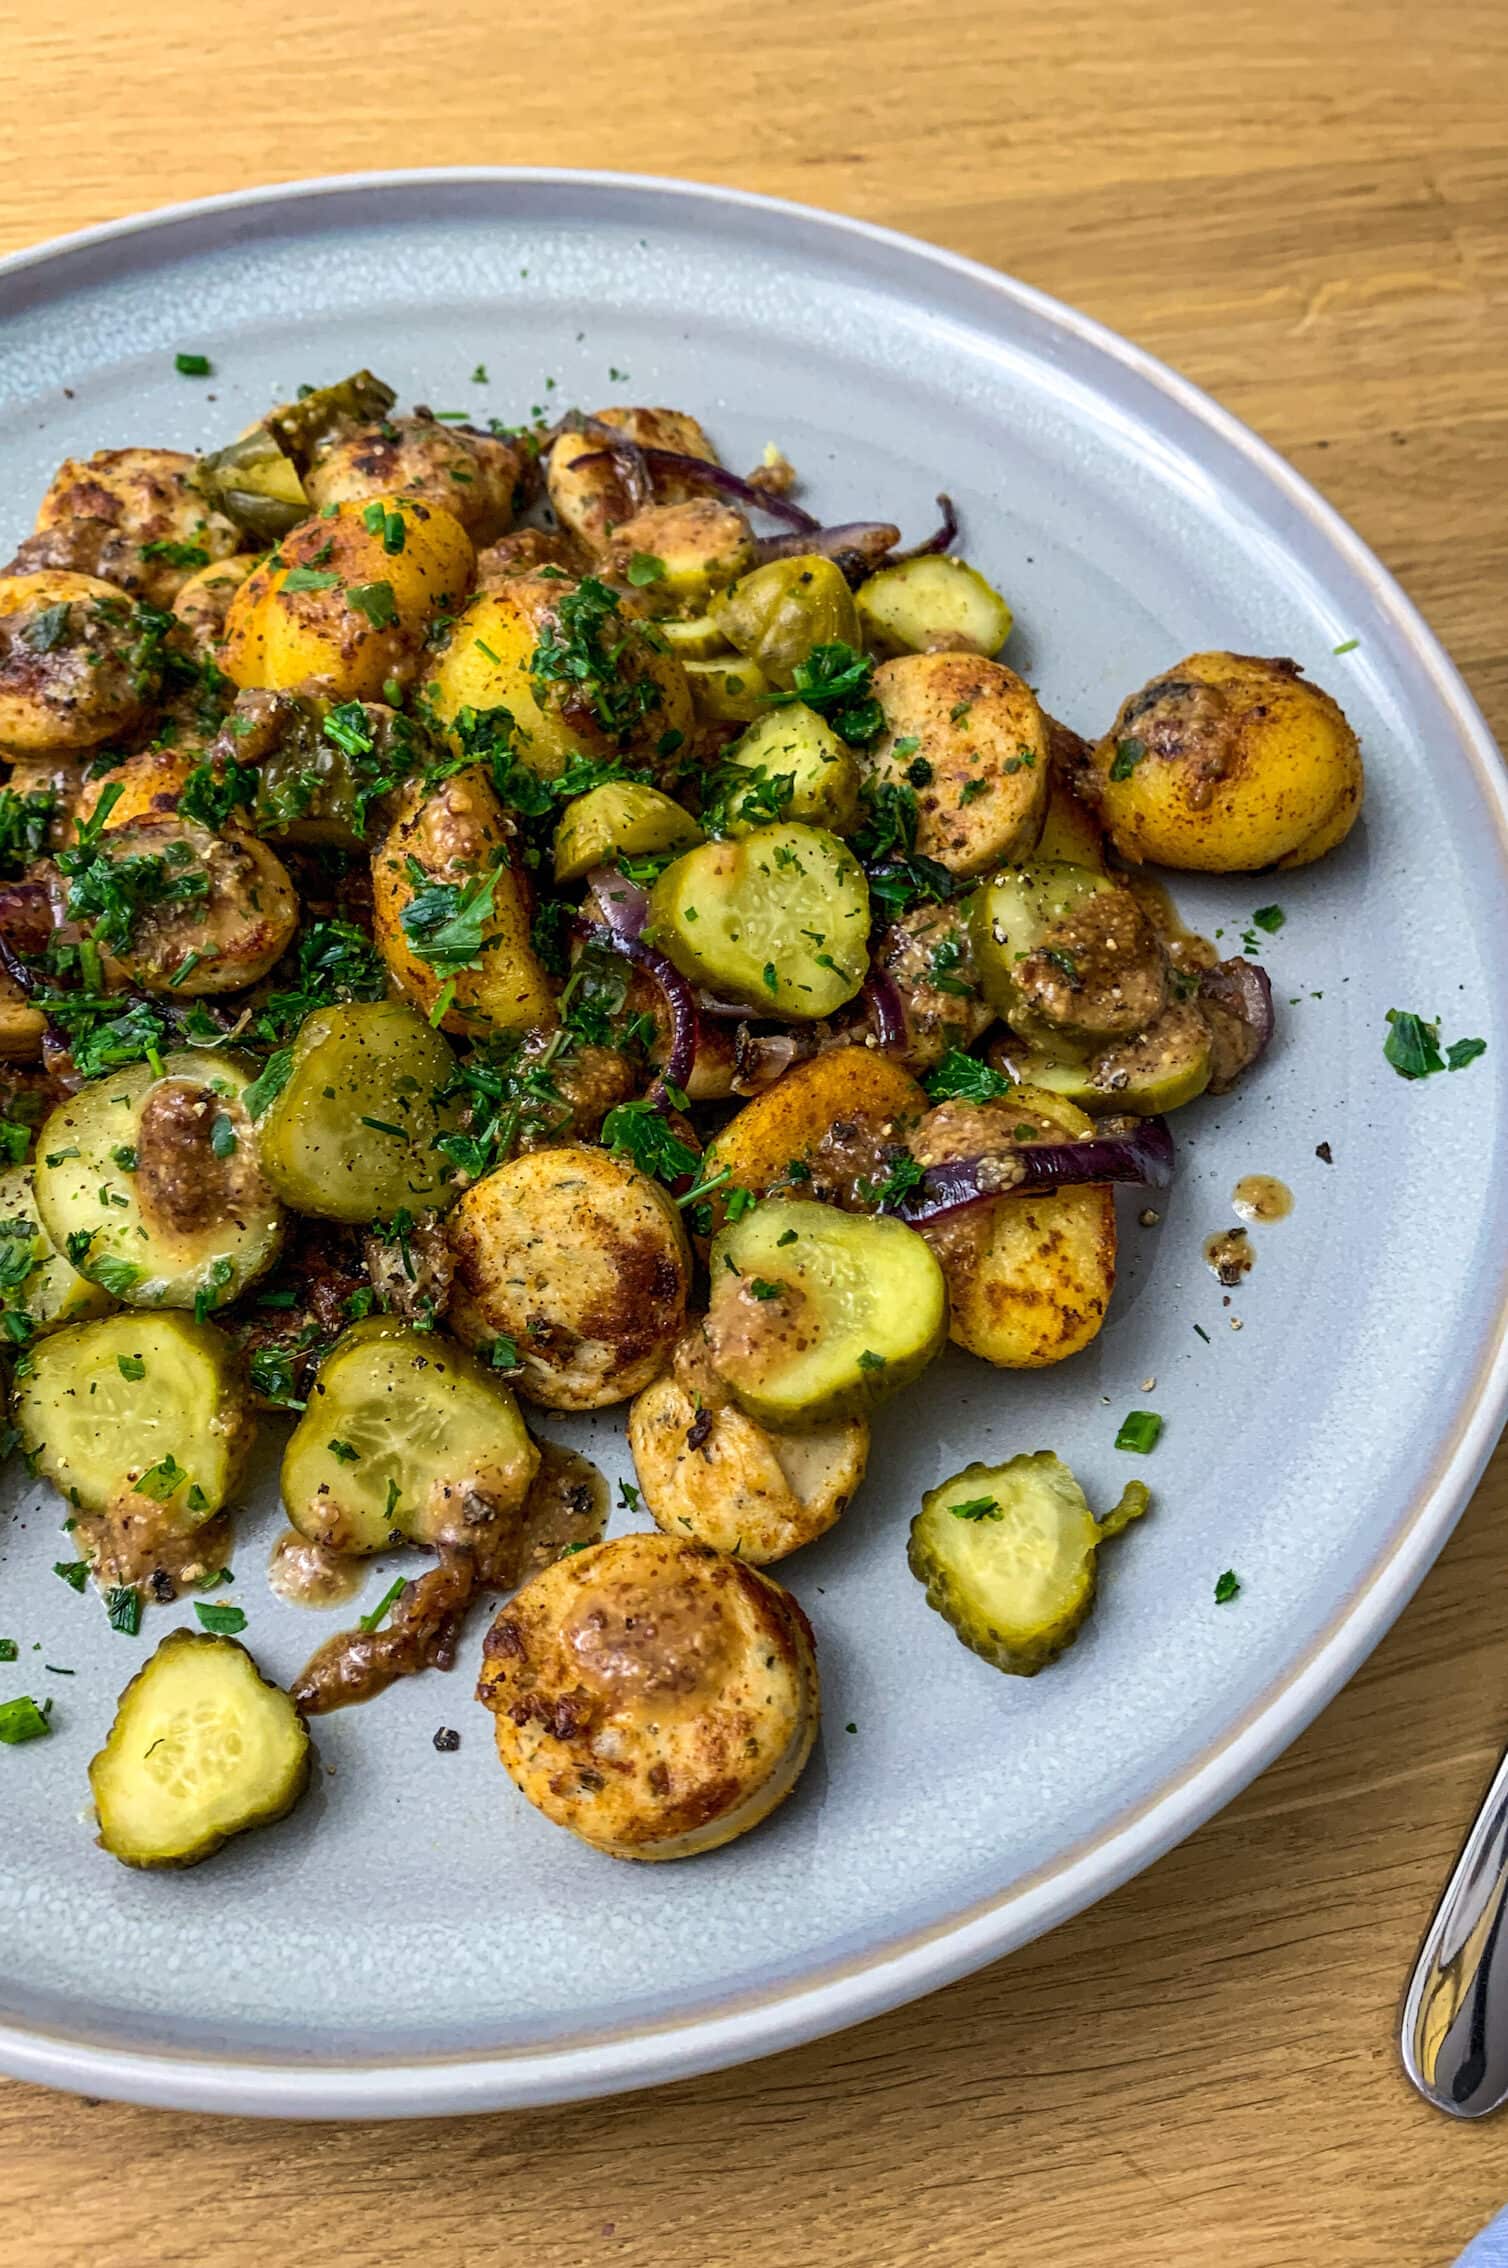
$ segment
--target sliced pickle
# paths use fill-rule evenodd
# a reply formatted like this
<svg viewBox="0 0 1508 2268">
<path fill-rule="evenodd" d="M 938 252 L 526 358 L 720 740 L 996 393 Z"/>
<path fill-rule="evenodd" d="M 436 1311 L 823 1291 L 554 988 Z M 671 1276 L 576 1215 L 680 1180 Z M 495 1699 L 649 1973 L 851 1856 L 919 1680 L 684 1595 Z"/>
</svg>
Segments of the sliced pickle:
<svg viewBox="0 0 1508 2268">
<path fill-rule="evenodd" d="M 1165 1114 L 1199 1097 L 1210 1084 L 1213 1064 L 1211 1031 L 1204 1017 L 1191 1002 L 1175 1002 L 1141 1033 L 1102 1052 L 1089 1065 L 1093 1092 L 1084 1107 L 1093 1110 L 1119 1110 L 1147 1116 Z"/>
<path fill-rule="evenodd" d="M 1033 1675 L 1067 1649 L 1095 1603 L 1098 1546 L 1145 1512 L 1151 1499 L 1144 1483 L 1130 1482 L 1113 1511 L 1096 1521 L 1073 1473 L 1054 1453 L 1020 1454 L 997 1468 L 977 1462 L 927 1494 L 910 1530 L 907 1561 L 926 1589 L 928 1603 L 944 1616 L 963 1643 L 996 1667 L 1013 1675 Z"/>
<path fill-rule="evenodd" d="M 458 1105 L 437 1100 L 454 1074 L 455 1060 L 445 1040 L 412 1009 L 399 1002 L 350 1003 L 314 1012 L 299 1029 L 286 1081 L 258 1124 L 262 1168 L 276 1192 L 297 1211 L 364 1225 L 404 1211 L 447 1205 L 452 1195 L 435 1139 L 459 1124 Z"/>
<path fill-rule="evenodd" d="M 749 723 L 768 713 L 769 695 L 776 689 L 771 679 L 751 660 L 733 651 L 700 659 L 686 656 L 682 662 L 696 715 L 706 721 L 718 723 Z"/>
<path fill-rule="evenodd" d="M 134 1495 L 159 1508 L 177 1532 L 189 1533 L 225 1506 L 255 1430 L 233 1345 L 217 1327 L 169 1310 L 153 1314 L 124 1313 L 62 1329 L 36 1343 L 18 1370 L 12 1409 L 21 1445 L 34 1464 L 80 1512 L 104 1514 Z"/>
<path fill-rule="evenodd" d="M 23 1319 L 8 1335 L 20 1338 L 107 1313 L 113 1303 L 106 1291 L 80 1274 L 56 1248 L 40 1223 L 30 1167 L 18 1166 L 0 1170 L 0 1312 Z"/>
<path fill-rule="evenodd" d="M 564 884 L 581 879 L 593 868 L 623 856 L 641 857 L 682 848 L 702 840 L 702 830 L 690 814 L 670 797 L 646 784 L 628 781 L 608 781 L 568 804 L 555 831 L 554 868 L 556 882 Z"/>
<path fill-rule="evenodd" d="M 1056 861 L 1037 861 L 999 871 L 981 884 L 968 903 L 974 949 L 985 997 L 1003 1014 L 1009 1015 L 1021 999 L 1015 976 L 1016 965 L 1040 948 L 1056 925 L 1070 916 L 1089 896 L 1114 887 L 1106 877 Z"/>
<path fill-rule="evenodd" d="M 869 649 L 885 657 L 928 651 L 967 651 L 993 658 L 1010 635 L 1013 618 L 1009 605 L 978 571 L 963 560 L 945 555 L 923 555 L 878 571 L 861 586 L 856 601 L 859 620 Z"/>
<path fill-rule="evenodd" d="M 796 668 L 817 646 L 840 641 L 856 648 L 860 645 L 859 621 L 853 595 L 839 566 L 820 554 L 773 560 L 753 570 L 710 601 L 707 612 L 732 646 L 755 663 L 774 685 L 789 688 Z"/>
<path fill-rule="evenodd" d="M 299 473 L 267 428 L 259 426 L 220 450 L 199 458 L 190 477 L 191 486 L 256 544 L 271 545 L 309 516 L 310 504 Z"/>
<path fill-rule="evenodd" d="M 720 754 L 720 763 L 749 776 L 745 787 L 736 778 L 720 798 L 727 832 L 741 835 L 776 816 L 847 834 L 856 825 L 859 814 L 860 769 L 854 756 L 822 717 L 801 702 L 770 710 Z"/>
<path fill-rule="evenodd" d="M 769 1426 L 794 1430 L 865 1412 L 917 1378 L 943 1346 L 947 1330 L 947 1298 L 942 1272 L 928 1245 L 915 1231 L 895 1219 L 849 1213 L 807 1199 L 769 1199 L 720 1231 L 712 1246 L 706 1334 L 713 1366 L 745 1411 Z"/>
<path fill-rule="evenodd" d="M 54 1111 L 41 1129 L 35 1171 L 36 1204 L 49 1239 L 87 1278 L 134 1307 L 194 1307 L 201 1314 L 231 1301 L 272 1266 L 281 1248 L 285 1216 L 259 1165 L 255 1135 L 243 1099 L 252 1075 L 244 1064 L 230 1056 L 185 1049 L 162 1058 L 160 1073 L 141 1063 L 89 1083 Z"/>
<path fill-rule="evenodd" d="M 348 1331 L 324 1362 L 283 1459 L 281 1495 L 290 1521 L 303 1535 L 331 1550 L 369 1555 L 401 1542 L 464 1545 L 478 1528 L 520 1510 L 540 1460 L 511 1392 L 497 1373 L 439 1335 L 410 1330 L 387 1318 L 372 1318 Z"/>
<path fill-rule="evenodd" d="M 146 1868 L 190 1866 L 207 1857 L 234 1835 L 281 1818 L 294 1807 L 308 1783 L 311 1751 L 307 1726 L 289 1696 L 263 1676 L 249 1652 L 233 1638 L 178 1629 L 169 1633 L 120 1697 L 109 1737 L 88 1768 L 103 1848 L 127 1865 Z"/>
<path fill-rule="evenodd" d="M 285 453 L 304 471 L 320 448 L 354 427 L 379 423 L 395 404 L 396 391 L 364 367 L 341 380 L 309 390 L 293 402 L 279 407 L 265 418 L 265 427 Z"/>
<path fill-rule="evenodd" d="M 728 641 L 709 614 L 687 618 L 665 617 L 659 619 L 657 627 L 673 653 L 682 661 L 703 660 L 730 653 Z"/>
<path fill-rule="evenodd" d="M 862 867 L 836 835 L 789 821 L 759 828 L 744 837 L 706 842 L 674 862 L 654 886 L 650 907 L 651 933 L 682 973 L 716 993 L 737 997 L 767 1015 L 806 1020 L 826 1017 L 860 991 L 868 966 L 869 894 Z"/>
</svg>

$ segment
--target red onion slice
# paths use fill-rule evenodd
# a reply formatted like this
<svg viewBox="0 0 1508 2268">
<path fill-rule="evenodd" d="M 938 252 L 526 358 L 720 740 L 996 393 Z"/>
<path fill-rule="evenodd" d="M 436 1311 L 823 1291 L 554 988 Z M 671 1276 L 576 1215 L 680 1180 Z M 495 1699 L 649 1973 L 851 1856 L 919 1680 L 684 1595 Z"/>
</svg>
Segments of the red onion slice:
<svg viewBox="0 0 1508 2268">
<path fill-rule="evenodd" d="M 639 938 L 647 922 L 649 906 L 647 894 L 641 886 L 622 874 L 616 867 L 604 866 L 592 870 L 586 878 L 587 896 L 583 908 L 584 919 L 596 922 L 610 933 L 614 940 L 631 941 Z"/>
<path fill-rule="evenodd" d="M 585 942 L 617 952 L 647 973 L 662 991 L 671 1020 L 670 1050 L 650 1091 L 659 1109 L 671 1106 L 667 1088 L 684 1090 L 691 1073 L 700 1034 L 696 1000 L 689 982 L 662 952 L 644 942 L 637 934 L 620 933 L 604 925 L 586 924 L 582 930 Z"/>
<path fill-rule="evenodd" d="M 907 1032 L 904 1008 L 898 989 L 888 973 L 878 968 L 872 968 L 863 986 L 861 995 L 872 1025 L 876 1044 L 881 1051 L 898 1050 L 907 1044 Z"/>
<path fill-rule="evenodd" d="M 1165 1119 L 1149 1117 L 1130 1133 L 1056 1143 L 1030 1143 L 998 1153 L 947 1161 L 927 1169 L 921 1184 L 881 1208 L 914 1225 L 936 1220 L 975 1204 L 1026 1191 L 1118 1182 L 1160 1189 L 1171 1184 L 1175 1150 Z"/>
<path fill-rule="evenodd" d="M 693 456 L 632 443 L 650 478 L 677 479 L 688 485 L 709 489 L 750 509 L 785 522 L 792 530 L 817 531 L 821 522 L 793 501 L 754 484 L 726 468 Z M 581 470 L 603 457 L 621 455 L 616 441 L 601 451 L 581 454 L 573 462 Z"/>
<path fill-rule="evenodd" d="M 636 511 L 653 503 L 653 483 L 643 449 L 627 432 L 580 411 L 569 411 L 540 441 L 541 456 L 545 456 L 564 432 L 596 438 L 603 446 L 600 451 L 584 452 L 572 462 L 582 466 L 599 461 L 604 456 L 613 459 L 628 496 Z"/>
<path fill-rule="evenodd" d="M 933 553 L 947 553 L 959 533 L 959 523 L 955 506 L 947 493 L 938 494 L 936 501 L 942 516 L 942 524 L 928 538 L 907 550 L 897 553 L 894 564 Z"/>
<path fill-rule="evenodd" d="M 813 526 L 810 530 L 764 538 L 756 545 L 756 558 L 759 565 L 778 558 L 816 554 L 830 559 L 841 568 L 846 580 L 855 585 L 867 579 L 889 557 L 901 531 L 893 524 L 867 521 L 840 524 L 829 527 Z"/>
</svg>

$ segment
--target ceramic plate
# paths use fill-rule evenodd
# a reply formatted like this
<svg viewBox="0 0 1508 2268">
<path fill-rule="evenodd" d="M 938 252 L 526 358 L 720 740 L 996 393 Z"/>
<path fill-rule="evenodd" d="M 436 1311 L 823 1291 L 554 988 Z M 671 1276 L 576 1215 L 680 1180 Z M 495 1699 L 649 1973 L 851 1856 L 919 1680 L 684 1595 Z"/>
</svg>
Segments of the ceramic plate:
<svg viewBox="0 0 1508 2268">
<path fill-rule="evenodd" d="M 49 1571 L 70 1554 L 53 1498 L 13 1476 L 0 1556 L 0 1627 L 22 1650 L 0 1687 L 53 1698 L 56 1737 L 0 1754 L 0 2066 L 48 2083 L 174 2105 L 340 2117 L 483 2109 L 606 2092 L 751 2057 L 899 2004 L 1043 1932 L 1145 1865 L 1229 1798 L 1301 1728 L 1382 1635 L 1440 1549 L 1503 1418 L 1504 1132 L 1505 794 L 1487 731 L 1445 655 L 1373 558 L 1291 470 L 1215 406 L 1132 347 L 1010 280 L 883 231 L 733 193 L 637 179 L 518 171 L 346 180 L 222 199 L 105 229 L 10 260 L 0 271 L 0 543 L 20 537 L 55 462 L 107 443 L 212 443 L 297 386 L 371 363 L 409 399 L 513 420 L 569 403 L 670 402 L 694 408 L 738 467 L 778 440 L 827 518 L 884 514 L 920 536 L 944 487 L 959 501 L 966 547 L 1017 610 L 1008 657 L 1076 727 L 1100 730 L 1124 692 L 1186 652 L 1214 645 L 1294 657 L 1338 694 L 1365 739 L 1367 814 L 1339 856 L 1293 876 L 1179 882 L 1185 912 L 1232 950 L 1259 905 L 1280 900 L 1287 924 L 1260 942 L 1280 1004 L 1279 1040 L 1239 1095 L 1179 1113 L 1180 1176 L 1150 1227 L 1128 1206 L 1112 1320 L 1090 1352 L 1056 1372 L 1007 1376 L 951 1355 L 878 1424 L 870 1482 L 839 1529 L 781 1569 L 816 1624 L 825 1691 L 822 1742 L 794 1800 L 746 1840 L 690 1864 L 636 1869 L 596 1856 L 536 1815 L 503 1777 L 473 1687 L 480 1621 L 457 1667 L 318 1723 L 318 1788 L 292 1820 L 179 1877 L 127 1873 L 94 1846 L 84 1770 L 147 1643 L 191 1609 L 152 1610 L 143 1640 L 123 1638 Z M 968 1461 L 1052 1446 L 1104 1503 L 1133 1471 L 1156 1487 L 1156 1512 L 1116 1547 L 1095 1619 L 1063 1662 L 1032 1682 L 1002 1678 L 959 1646 L 906 1571 L 905 1531 L 921 1490 Z M 275 1602 L 262 1574 L 276 1519 L 270 1438 L 238 1529 L 235 1588 L 258 1659 L 285 1679 L 333 1622 Z M 1251 1170 L 1291 1185 L 1293 1216 L 1255 1234 L 1257 1265 L 1228 1306 L 1200 1251 Z M 1490 1045 L 1469 1071 L 1407 1085 L 1382 1058 L 1387 1009 L 1414 1008 Z M 1112 1447 L 1130 1407 L 1159 1409 L 1167 1430 L 1145 1464 Z M 626 1475 L 617 1422 L 556 1431 Z M 177 349 L 213 357 L 208 383 L 174 375 Z M 1214 1604 L 1227 1567 L 1240 1598 Z"/>
</svg>

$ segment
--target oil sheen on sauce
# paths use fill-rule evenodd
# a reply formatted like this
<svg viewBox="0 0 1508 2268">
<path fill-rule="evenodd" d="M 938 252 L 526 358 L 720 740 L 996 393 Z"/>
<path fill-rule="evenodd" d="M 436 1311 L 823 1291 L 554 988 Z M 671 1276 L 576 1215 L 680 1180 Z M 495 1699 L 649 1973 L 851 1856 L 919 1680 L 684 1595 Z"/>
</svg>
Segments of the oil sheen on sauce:
<svg viewBox="0 0 1508 2268">
<path fill-rule="evenodd" d="M 361 1558 L 336 1553 L 289 1527 L 276 1539 L 269 1559 L 268 1581 L 275 1594 L 288 1603 L 316 1608 L 329 1608 L 346 1602 L 361 1588 L 367 1565 Z"/>
<path fill-rule="evenodd" d="M 1263 1174 L 1249 1174 L 1239 1179 L 1232 1193 L 1232 1204 L 1238 1216 L 1244 1221 L 1256 1223 L 1271 1223 L 1287 1217 L 1293 1209 L 1293 1193 L 1280 1179 Z"/>
</svg>

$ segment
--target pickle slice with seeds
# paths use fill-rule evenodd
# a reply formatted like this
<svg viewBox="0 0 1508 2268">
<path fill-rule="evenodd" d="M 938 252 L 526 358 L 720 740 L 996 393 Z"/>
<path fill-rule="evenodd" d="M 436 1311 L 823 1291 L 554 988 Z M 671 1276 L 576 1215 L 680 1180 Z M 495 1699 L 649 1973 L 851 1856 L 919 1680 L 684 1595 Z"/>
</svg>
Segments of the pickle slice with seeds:
<svg viewBox="0 0 1508 2268">
<path fill-rule="evenodd" d="M 232 1637 L 178 1630 L 169 1633 L 122 1694 L 105 1747 L 90 1761 L 89 1774 L 103 1848 L 127 1865 L 145 1868 L 186 1867 L 202 1861 L 233 1836 L 284 1817 L 298 1801 L 308 1782 L 311 1752 L 307 1726 L 287 1694 L 263 1677 L 250 1653 Z"/>
<path fill-rule="evenodd" d="M 540 1460 L 512 1393 L 498 1373 L 438 1334 L 410 1331 L 390 1318 L 373 1317 L 349 1330 L 325 1360 L 284 1456 L 281 1475 L 284 1506 L 295 1529 L 332 1550 L 365 1554 L 386 1550 L 395 1538 L 426 1545 L 482 1543 L 481 1530 L 506 1521 L 520 1509 Z"/>
<path fill-rule="evenodd" d="M 1147 1510 L 1151 1498 L 1144 1484 L 1131 1481 L 1113 1511 L 1097 1521 L 1073 1473 L 1054 1452 L 1019 1454 L 999 1467 L 975 1463 L 927 1494 L 910 1530 L 908 1562 L 935 1607 L 967 1647 L 1010 1675 L 1033 1675 L 1067 1649 L 1095 1604 L 1099 1546 Z"/>
<path fill-rule="evenodd" d="M 456 1062 L 445 1040 L 413 1009 L 396 1001 L 355 1002 L 317 1011 L 305 1020 L 294 1042 L 289 1076 L 258 1125 L 259 1150 L 266 1178 L 289 1205 L 304 1213 L 365 1225 L 398 1212 L 444 1206 L 454 1196 L 434 1140 L 459 1125 L 459 1105 L 436 1099 L 452 1077 Z"/>
<path fill-rule="evenodd" d="M 81 1512 L 104 1514 L 140 1491 L 179 1532 L 190 1532 L 225 1506 L 253 1436 L 254 1423 L 231 1341 L 217 1328 L 175 1310 L 125 1312 L 64 1328 L 35 1343 L 18 1369 L 12 1409 L 21 1445 L 37 1469 Z"/>
<path fill-rule="evenodd" d="M 948 1303 L 942 1271 L 925 1240 L 897 1219 L 841 1211 L 809 1199 L 767 1200 L 721 1231 L 712 1245 L 706 1335 L 714 1368 L 748 1414 L 773 1427 L 795 1430 L 863 1413 L 918 1377 L 945 1343 Z"/>
<path fill-rule="evenodd" d="M 650 933 L 684 975 L 716 993 L 743 1000 L 766 1014 L 805 1020 L 828 1016 L 860 990 L 868 967 L 869 894 L 862 867 L 838 837 L 817 828 L 789 822 L 757 828 L 741 838 L 705 842 L 676 860 L 657 881 L 650 898 Z"/>
</svg>

